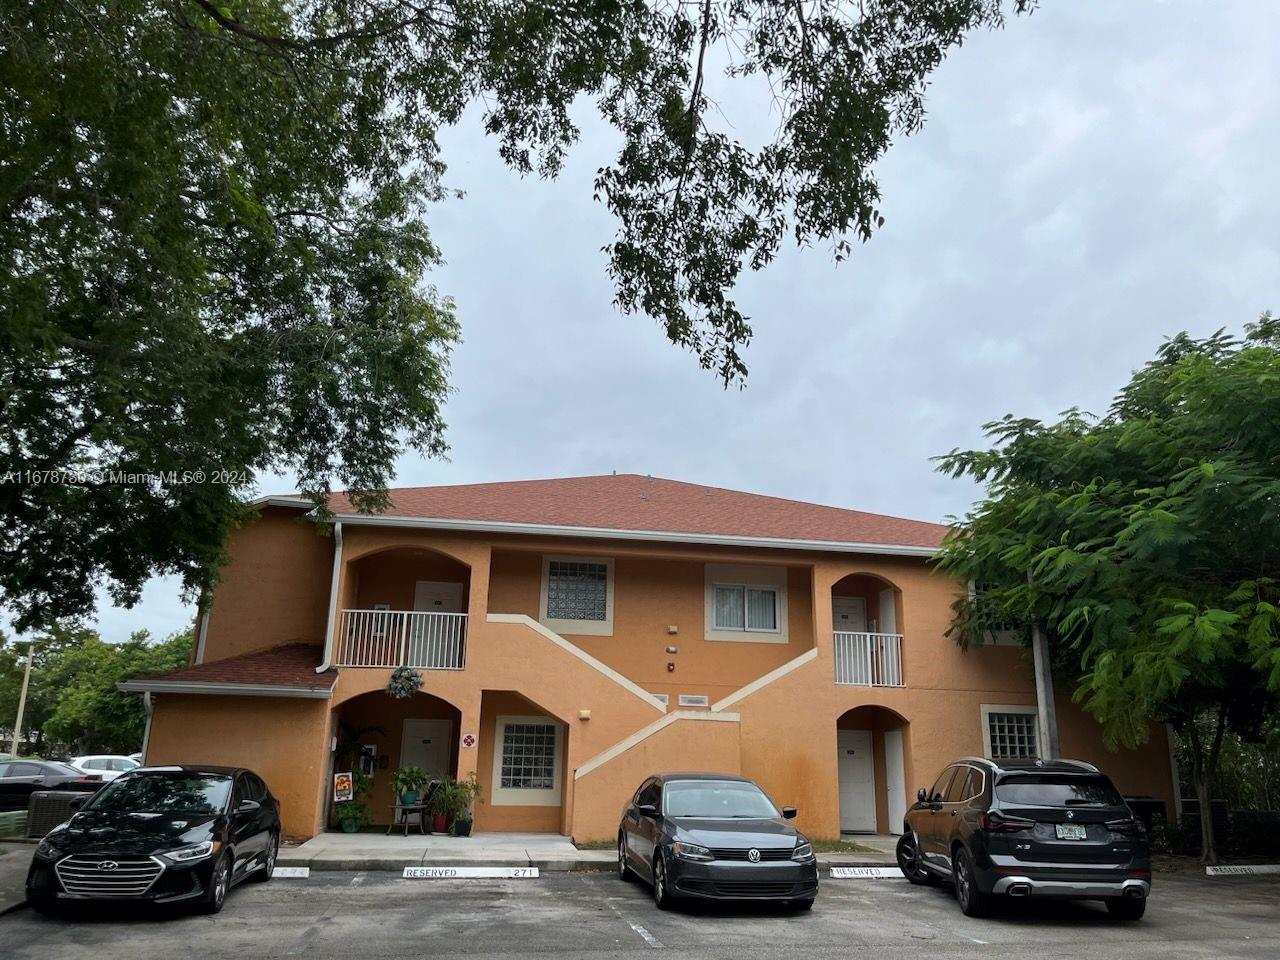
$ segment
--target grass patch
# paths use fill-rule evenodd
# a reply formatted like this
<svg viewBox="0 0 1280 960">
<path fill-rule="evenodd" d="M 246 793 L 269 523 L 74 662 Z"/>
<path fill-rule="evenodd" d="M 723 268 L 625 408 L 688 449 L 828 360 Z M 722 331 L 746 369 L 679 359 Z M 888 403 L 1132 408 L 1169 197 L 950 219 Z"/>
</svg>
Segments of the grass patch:
<svg viewBox="0 0 1280 960">
<path fill-rule="evenodd" d="M 580 850 L 613 850 L 615 845 L 613 840 L 598 840 L 592 841 L 574 842 L 575 847 Z"/>
<path fill-rule="evenodd" d="M 851 841 L 842 840 L 812 839 L 808 840 L 816 853 L 880 853 L 880 850 Z"/>
</svg>

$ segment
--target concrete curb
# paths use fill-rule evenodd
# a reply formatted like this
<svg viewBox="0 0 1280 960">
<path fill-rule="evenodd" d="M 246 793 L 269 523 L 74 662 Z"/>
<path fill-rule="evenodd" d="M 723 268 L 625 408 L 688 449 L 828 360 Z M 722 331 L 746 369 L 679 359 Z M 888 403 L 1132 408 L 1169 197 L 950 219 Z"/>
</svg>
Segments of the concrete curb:
<svg viewBox="0 0 1280 960">
<path fill-rule="evenodd" d="M 583 851 L 584 854 L 601 853 L 605 856 L 585 856 L 561 859 L 546 859 L 532 858 L 517 862 L 514 858 L 486 858 L 358 857 L 291 857 L 282 852 L 278 860 L 279 866 L 308 867 L 314 871 L 402 871 L 404 867 L 419 866 L 444 867 L 498 867 L 531 866 L 545 872 L 610 872 L 616 868 L 612 852 Z M 844 866 L 872 867 L 896 865 L 892 857 L 850 854 L 820 855 L 818 859 L 819 867 Z"/>
</svg>

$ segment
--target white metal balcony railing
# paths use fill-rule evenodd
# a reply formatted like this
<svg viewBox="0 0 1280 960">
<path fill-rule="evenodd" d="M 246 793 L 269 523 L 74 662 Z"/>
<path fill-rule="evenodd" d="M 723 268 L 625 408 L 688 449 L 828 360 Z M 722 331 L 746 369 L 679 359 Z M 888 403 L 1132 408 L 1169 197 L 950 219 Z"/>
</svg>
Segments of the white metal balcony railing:
<svg viewBox="0 0 1280 960">
<path fill-rule="evenodd" d="M 903 687 L 901 652 L 903 635 L 860 632 L 834 632 L 835 666 L 835 683 L 848 685 Z"/>
<path fill-rule="evenodd" d="M 465 666 L 467 615 L 460 613 L 342 609 L 336 663 L 340 667 L 391 667 L 406 666 L 421 669 L 462 670 Z"/>
</svg>

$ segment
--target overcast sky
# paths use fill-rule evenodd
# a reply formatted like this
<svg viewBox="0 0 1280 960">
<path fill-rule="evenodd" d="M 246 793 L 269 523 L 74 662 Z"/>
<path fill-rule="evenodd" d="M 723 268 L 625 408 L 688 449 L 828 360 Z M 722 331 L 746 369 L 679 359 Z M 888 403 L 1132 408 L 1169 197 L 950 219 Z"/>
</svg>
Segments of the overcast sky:
<svg viewBox="0 0 1280 960">
<path fill-rule="evenodd" d="M 402 459 L 397 485 L 443 484 L 619 472 L 635 472 L 934 521 L 965 512 L 976 489 L 933 473 L 929 457 L 981 442 L 980 424 L 1009 412 L 1045 418 L 1073 405 L 1102 412 L 1119 385 L 1173 332 L 1238 328 L 1266 309 L 1280 309 L 1280 193 L 1275 172 L 1280 149 L 1280 3 L 1043 0 L 1041 9 L 998 32 L 973 35 L 934 76 L 925 130 L 894 145 L 878 169 L 886 225 L 848 261 L 836 266 L 827 249 L 791 250 L 736 291 L 755 328 L 747 389 L 726 391 L 646 318 L 618 315 L 600 249 L 614 233 L 610 216 L 591 196 L 594 171 L 609 160 L 616 141 L 584 112 L 583 139 L 557 183 L 518 178 L 502 165 L 473 118 L 446 139 L 449 184 L 468 193 L 434 210 L 430 224 L 448 262 L 430 280 L 456 299 L 466 341 L 454 355 L 448 462 Z M 102 607 L 99 628 L 112 641 L 144 627 L 159 635 L 182 628 L 191 617 L 172 583 L 156 581 L 132 612 Z M 764 104 L 720 78 L 708 87 L 747 140 Z M 261 484 L 267 493 L 289 488 L 281 478 Z"/>
</svg>

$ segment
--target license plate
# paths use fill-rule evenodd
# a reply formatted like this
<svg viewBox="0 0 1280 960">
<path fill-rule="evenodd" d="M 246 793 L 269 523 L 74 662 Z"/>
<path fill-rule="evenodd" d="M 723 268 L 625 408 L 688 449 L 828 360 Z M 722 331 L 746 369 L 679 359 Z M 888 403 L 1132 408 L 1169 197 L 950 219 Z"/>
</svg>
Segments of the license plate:
<svg viewBox="0 0 1280 960">
<path fill-rule="evenodd" d="M 1087 834 L 1085 826 L 1077 824 L 1066 824 L 1060 823 L 1055 825 L 1057 838 L 1067 840 L 1086 840 Z"/>
</svg>

